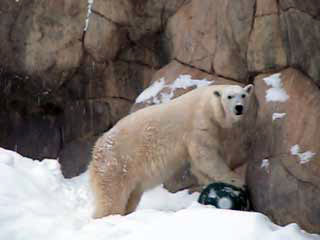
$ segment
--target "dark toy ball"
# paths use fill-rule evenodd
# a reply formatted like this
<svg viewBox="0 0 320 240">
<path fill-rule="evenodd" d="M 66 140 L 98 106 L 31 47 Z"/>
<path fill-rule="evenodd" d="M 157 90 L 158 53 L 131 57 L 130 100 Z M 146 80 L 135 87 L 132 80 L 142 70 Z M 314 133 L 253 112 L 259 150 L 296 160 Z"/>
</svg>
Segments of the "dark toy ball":
<svg viewBox="0 0 320 240">
<path fill-rule="evenodd" d="M 198 202 L 205 205 L 212 205 L 218 208 L 223 209 L 241 210 L 245 211 L 249 210 L 249 203 L 248 194 L 246 190 L 242 189 L 226 183 L 221 182 L 217 182 L 208 185 L 201 193 L 199 197 Z"/>
</svg>

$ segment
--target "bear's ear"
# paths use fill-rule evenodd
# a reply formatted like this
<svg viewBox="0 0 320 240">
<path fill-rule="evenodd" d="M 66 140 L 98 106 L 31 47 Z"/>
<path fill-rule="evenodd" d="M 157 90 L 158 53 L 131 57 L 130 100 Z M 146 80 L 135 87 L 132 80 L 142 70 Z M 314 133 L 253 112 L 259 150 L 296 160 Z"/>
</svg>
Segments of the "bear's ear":
<svg viewBox="0 0 320 240">
<path fill-rule="evenodd" d="M 215 96 L 220 97 L 221 97 L 221 95 L 219 91 L 217 90 L 216 89 L 213 93 Z"/>
<path fill-rule="evenodd" d="M 244 90 L 249 94 L 251 94 L 253 90 L 254 86 L 252 84 L 248 84 L 248 85 L 244 87 Z"/>
</svg>

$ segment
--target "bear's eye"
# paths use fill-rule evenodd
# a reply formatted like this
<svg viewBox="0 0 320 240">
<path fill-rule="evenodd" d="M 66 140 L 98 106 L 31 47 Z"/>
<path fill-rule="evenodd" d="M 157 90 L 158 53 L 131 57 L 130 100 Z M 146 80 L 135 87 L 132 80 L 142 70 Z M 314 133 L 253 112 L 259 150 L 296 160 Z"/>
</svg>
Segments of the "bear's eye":
<svg viewBox="0 0 320 240">
<path fill-rule="evenodd" d="M 230 95 L 226 98 L 231 99 L 234 97 Z"/>
<path fill-rule="evenodd" d="M 244 98 L 247 96 L 244 94 L 242 94 L 241 97 Z"/>
</svg>

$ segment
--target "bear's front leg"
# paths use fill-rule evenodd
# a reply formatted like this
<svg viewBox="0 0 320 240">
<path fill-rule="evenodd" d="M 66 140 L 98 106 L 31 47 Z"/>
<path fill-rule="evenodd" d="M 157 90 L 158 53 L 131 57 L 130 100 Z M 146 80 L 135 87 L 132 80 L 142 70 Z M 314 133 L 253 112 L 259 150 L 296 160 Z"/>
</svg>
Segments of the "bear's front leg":
<svg viewBox="0 0 320 240">
<path fill-rule="evenodd" d="M 230 169 L 224 160 L 219 153 L 219 148 L 218 143 L 213 142 L 208 134 L 201 133 L 201 136 L 196 137 L 189 143 L 188 148 L 191 164 L 191 171 L 197 178 L 200 184 L 208 185 L 210 183 L 219 181 L 229 183 L 236 186 L 240 187 L 244 187 L 244 179 L 239 175 Z"/>
</svg>

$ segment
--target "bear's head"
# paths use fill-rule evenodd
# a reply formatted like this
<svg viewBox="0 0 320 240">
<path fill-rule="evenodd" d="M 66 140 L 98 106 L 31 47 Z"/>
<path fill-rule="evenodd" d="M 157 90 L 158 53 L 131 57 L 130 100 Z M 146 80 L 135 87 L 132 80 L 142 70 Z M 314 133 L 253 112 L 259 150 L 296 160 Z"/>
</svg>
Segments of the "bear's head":
<svg viewBox="0 0 320 240">
<path fill-rule="evenodd" d="M 243 87 L 235 85 L 231 85 L 226 87 L 221 90 L 216 90 L 212 93 L 217 97 L 220 98 L 223 108 L 224 111 L 226 116 L 232 123 L 241 120 L 247 111 L 249 107 L 250 101 L 251 96 L 254 88 L 252 84 L 246 85 L 248 86 Z"/>
</svg>

